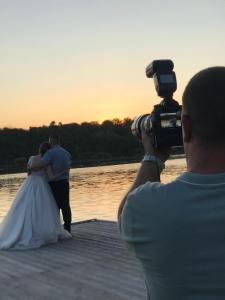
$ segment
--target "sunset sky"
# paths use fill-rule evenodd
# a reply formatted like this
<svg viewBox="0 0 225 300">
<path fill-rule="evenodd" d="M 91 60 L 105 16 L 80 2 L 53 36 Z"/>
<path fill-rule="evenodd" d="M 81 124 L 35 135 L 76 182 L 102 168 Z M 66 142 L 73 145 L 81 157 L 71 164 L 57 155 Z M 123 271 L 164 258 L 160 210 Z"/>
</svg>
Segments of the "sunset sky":
<svg viewBox="0 0 225 300">
<path fill-rule="evenodd" d="M 152 80 L 145 77 L 145 66 L 153 60 L 169 58 L 174 61 L 178 84 L 178 89 L 174 97 L 180 101 L 183 90 L 189 78 L 200 69 L 215 65 L 225 65 L 225 0 L 217 0 L 87 0 L 0 0 L 0 99 L 1 103 L 0 112 L 0 127 L 15 127 L 28 128 L 34 126 L 48 125 L 52 121 L 67 123 L 89 121 L 102 121 L 106 119 L 130 117 L 151 111 L 153 105 L 159 103 Z"/>
</svg>

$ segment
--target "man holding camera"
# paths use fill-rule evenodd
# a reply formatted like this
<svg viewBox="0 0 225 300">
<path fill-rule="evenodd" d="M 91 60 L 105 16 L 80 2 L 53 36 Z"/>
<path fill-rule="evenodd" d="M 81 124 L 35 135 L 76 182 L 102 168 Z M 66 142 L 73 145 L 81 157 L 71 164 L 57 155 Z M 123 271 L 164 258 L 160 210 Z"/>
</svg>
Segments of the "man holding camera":
<svg viewBox="0 0 225 300">
<path fill-rule="evenodd" d="M 175 180 L 167 184 L 160 183 L 160 174 L 169 155 L 169 149 L 154 148 L 153 138 L 142 131 L 142 139 L 145 155 L 135 180 L 129 191 L 122 201 L 118 213 L 119 224 L 122 237 L 134 250 L 143 267 L 149 299 L 154 300 L 194 299 L 220 300 L 225 299 L 225 67 L 212 67 L 199 72 L 190 80 L 183 94 L 182 123 L 183 142 L 186 155 L 187 167 L 187 172 L 183 173 Z"/>
</svg>

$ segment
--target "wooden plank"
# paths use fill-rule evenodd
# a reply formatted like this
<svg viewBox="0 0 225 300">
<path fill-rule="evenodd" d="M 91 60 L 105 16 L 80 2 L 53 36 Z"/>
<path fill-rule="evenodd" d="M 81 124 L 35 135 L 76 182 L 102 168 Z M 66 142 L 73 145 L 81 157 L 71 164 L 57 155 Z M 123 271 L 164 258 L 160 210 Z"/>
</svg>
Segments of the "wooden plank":
<svg viewBox="0 0 225 300">
<path fill-rule="evenodd" d="M 46 246 L 36 250 L 16 251 L 0 251 L 0 264 L 1 268 L 0 275 L 0 300 L 60 300 L 64 299 L 95 300 L 119 300 L 146 299 L 146 293 L 142 271 L 138 262 L 128 250 L 120 238 L 116 222 L 102 221 L 96 221 L 74 224 L 72 226 L 73 239 Z"/>
</svg>

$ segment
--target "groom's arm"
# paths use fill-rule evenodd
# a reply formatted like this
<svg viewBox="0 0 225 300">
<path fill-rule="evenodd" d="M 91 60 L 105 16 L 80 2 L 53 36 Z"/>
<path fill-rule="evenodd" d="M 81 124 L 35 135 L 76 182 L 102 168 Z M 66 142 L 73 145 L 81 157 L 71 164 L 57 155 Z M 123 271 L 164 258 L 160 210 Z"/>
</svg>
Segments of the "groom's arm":
<svg viewBox="0 0 225 300">
<path fill-rule="evenodd" d="M 44 155 L 44 156 L 40 158 L 40 159 L 33 162 L 32 165 L 31 170 L 33 171 L 37 171 L 46 167 L 51 164 L 52 160 L 52 155 L 51 151 L 47 151 Z"/>
</svg>

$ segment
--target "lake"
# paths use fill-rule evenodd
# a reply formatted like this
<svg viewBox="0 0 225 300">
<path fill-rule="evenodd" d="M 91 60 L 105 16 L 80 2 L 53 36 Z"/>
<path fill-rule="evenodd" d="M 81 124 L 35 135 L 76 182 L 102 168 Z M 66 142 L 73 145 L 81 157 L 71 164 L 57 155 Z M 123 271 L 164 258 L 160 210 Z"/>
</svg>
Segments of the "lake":
<svg viewBox="0 0 225 300">
<path fill-rule="evenodd" d="M 70 190 L 70 198 L 73 217 L 72 218 L 74 222 L 94 218 L 112 220 L 116 220 L 118 206 L 122 198 L 132 183 L 140 164 L 138 163 L 131 163 L 133 164 L 128 164 L 81 168 L 71 169 Z M 19 174 L 0 175 L 0 220 L 5 216 L 19 187 L 26 178 L 26 173 Z M 161 176 L 161 181 L 164 183 L 171 181 L 184 171 L 186 170 L 186 166 L 185 159 L 173 159 L 166 162 L 166 167 Z"/>
</svg>

